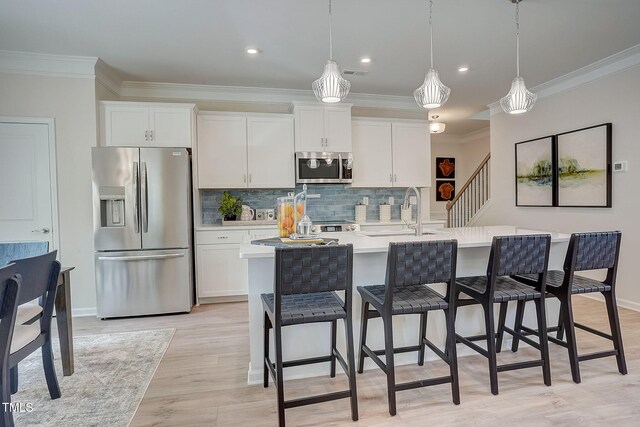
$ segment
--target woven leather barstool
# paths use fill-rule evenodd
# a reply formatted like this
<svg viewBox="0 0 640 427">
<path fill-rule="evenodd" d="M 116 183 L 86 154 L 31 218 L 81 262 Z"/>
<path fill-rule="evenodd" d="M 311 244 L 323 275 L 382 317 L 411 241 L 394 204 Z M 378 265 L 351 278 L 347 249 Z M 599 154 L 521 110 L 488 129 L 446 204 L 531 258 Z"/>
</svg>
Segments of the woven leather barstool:
<svg viewBox="0 0 640 427">
<path fill-rule="evenodd" d="M 564 263 L 563 271 L 552 270 L 547 273 L 547 292 L 559 299 L 561 305 L 556 337 L 548 337 L 549 341 L 560 345 L 568 349 L 572 378 L 575 383 L 581 383 L 579 362 L 598 358 L 615 356 L 619 372 L 627 375 L 627 368 L 624 353 L 615 293 L 615 287 L 621 238 L 620 231 L 609 232 L 573 233 L 571 237 Z M 605 300 L 610 328 L 610 335 L 573 321 L 572 295 L 589 293 L 600 292 Z M 614 350 L 578 355 L 576 341 L 575 327 L 613 341 Z M 602 270 L 607 269 L 606 279 L 600 281 L 573 274 L 579 271 Z M 536 332 L 522 325 L 524 310 L 524 303 L 518 304 L 514 329 L 530 333 Z M 519 281 L 532 285 L 532 278 L 527 275 L 513 277 Z M 518 340 L 514 339 L 511 351 L 518 351 Z M 566 341 L 562 340 L 566 332 Z"/>
<path fill-rule="evenodd" d="M 550 246 L 550 235 L 517 235 L 515 236 L 502 236 L 493 238 L 486 276 L 465 277 L 457 279 L 456 307 L 480 303 L 484 310 L 485 324 L 485 335 L 464 337 L 456 334 L 457 340 L 486 357 L 489 363 L 491 394 L 498 395 L 498 383 L 497 372 L 542 366 L 544 383 L 551 386 L 551 381 L 546 333 L 546 320 L 544 300 L 546 277 Z M 507 328 L 500 330 L 516 336 L 539 350 L 541 358 L 538 360 L 497 365 L 497 353 L 496 342 L 501 342 L 501 336 L 496 337 L 493 305 L 499 302 L 504 309 L 500 314 L 500 324 L 504 324 L 503 316 L 506 316 L 506 306 L 509 301 L 534 301 L 536 306 L 537 322 L 541 337 L 538 343 L 520 333 Z M 516 274 L 531 274 L 536 276 L 535 287 L 525 285 L 507 276 Z M 487 345 L 486 351 L 472 341 L 486 340 Z M 473 299 L 459 299 L 460 292 L 467 294 Z"/>
<path fill-rule="evenodd" d="M 446 241 L 390 243 L 387 261 L 386 285 L 363 286 L 357 288 L 362 298 L 362 320 L 358 372 L 363 373 L 365 355 L 369 357 L 386 373 L 387 381 L 389 412 L 392 416 L 396 414 L 396 392 L 426 386 L 451 383 L 452 397 L 455 404 L 460 404 L 456 347 L 455 342 L 453 295 L 455 291 L 455 278 L 457 251 L 457 240 Z M 418 365 L 424 365 L 425 346 L 427 346 L 449 365 L 451 375 L 399 384 L 395 382 L 394 353 L 418 351 Z M 392 323 L 393 315 L 420 314 L 420 329 L 417 346 L 394 348 Z M 447 337 L 444 352 L 426 338 L 427 316 L 429 311 L 444 310 L 447 328 Z M 366 344 L 368 319 L 382 317 L 384 328 L 385 350 L 372 350 Z M 442 295 L 425 285 L 445 282 L 447 286 L 446 295 Z M 377 355 L 385 355 L 384 363 Z"/>
<path fill-rule="evenodd" d="M 275 248 L 275 273 L 274 294 L 261 294 L 264 310 L 264 388 L 268 387 L 268 376 L 270 372 L 277 389 L 278 418 L 280 427 L 285 426 L 285 409 L 350 397 L 352 419 L 357 422 L 358 418 L 352 315 L 352 292 L 353 250 L 352 245 Z M 349 379 L 349 390 L 284 401 L 283 368 L 315 363 L 330 362 L 330 375 L 335 378 L 336 360 L 340 363 Z M 331 352 L 329 356 L 324 356 L 283 362 L 282 351 L 282 327 L 319 322 L 331 322 Z M 344 319 L 346 335 L 347 363 L 336 347 L 337 319 Z M 269 354 L 269 332 L 273 327 L 275 338 L 275 363 L 271 361 Z M 344 301 L 337 295 L 336 291 L 344 291 L 345 296 Z"/>
</svg>

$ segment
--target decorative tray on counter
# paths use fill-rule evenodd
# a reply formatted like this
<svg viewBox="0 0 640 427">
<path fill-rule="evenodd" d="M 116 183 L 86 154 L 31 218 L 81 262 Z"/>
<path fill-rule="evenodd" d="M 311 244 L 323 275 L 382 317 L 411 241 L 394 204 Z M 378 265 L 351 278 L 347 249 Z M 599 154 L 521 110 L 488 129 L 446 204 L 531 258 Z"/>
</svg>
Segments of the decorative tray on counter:
<svg viewBox="0 0 640 427">
<path fill-rule="evenodd" d="M 286 238 L 277 238 L 271 238 L 255 240 L 251 241 L 251 244 L 256 245 L 270 246 L 279 247 L 298 247 L 305 246 L 326 245 L 337 244 L 339 239 L 331 238 L 323 238 L 303 239 L 299 239 L 295 240 Z"/>
<path fill-rule="evenodd" d="M 223 218 L 222 222 L 222 226 L 239 226 L 262 225 L 277 225 L 279 221 L 275 220 L 254 220 L 244 221 L 240 220 L 230 221 L 225 221 Z"/>
</svg>

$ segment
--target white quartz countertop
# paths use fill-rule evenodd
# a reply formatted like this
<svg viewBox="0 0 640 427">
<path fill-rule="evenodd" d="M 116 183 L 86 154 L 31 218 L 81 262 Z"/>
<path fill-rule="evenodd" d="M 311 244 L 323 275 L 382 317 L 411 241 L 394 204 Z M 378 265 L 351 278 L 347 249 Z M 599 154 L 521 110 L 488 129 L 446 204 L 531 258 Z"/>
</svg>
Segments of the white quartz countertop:
<svg viewBox="0 0 640 427">
<path fill-rule="evenodd" d="M 341 244 L 353 244 L 354 253 L 365 253 L 386 252 L 390 242 L 419 241 L 425 241 L 457 239 L 459 248 L 482 247 L 487 247 L 491 245 L 494 236 L 509 235 L 540 234 L 551 234 L 552 242 L 566 242 L 571 238 L 569 234 L 539 230 L 535 230 L 523 227 L 509 226 L 488 226 L 484 227 L 470 227 L 435 229 L 431 230 L 425 227 L 424 233 L 433 233 L 420 236 L 415 236 L 411 234 L 366 236 L 367 232 L 354 232 L 324 233 L 320 235 L 324 237 L 338 238 Z M 248 259 L 270 257 L 274 256 L 274 247 L 255 245 L 245 243 L 240 246 L 240 257 Z"/>
<path fill-rule="evenodd" d="M 405 225 L 405 221 L 399 220 L 394 220 L 386 222 L 382 222 L 378 220 L 366 220 L 368 221 L 358 223 L 362 226 L 382 226 Z M 444 224 L 447 222 L 444 220 L 422 220 L 422 224 L 428 225 L 429 224 Z M 414 221 L 412 220 L 407 222 L 413 225 Z"/>
</svg>

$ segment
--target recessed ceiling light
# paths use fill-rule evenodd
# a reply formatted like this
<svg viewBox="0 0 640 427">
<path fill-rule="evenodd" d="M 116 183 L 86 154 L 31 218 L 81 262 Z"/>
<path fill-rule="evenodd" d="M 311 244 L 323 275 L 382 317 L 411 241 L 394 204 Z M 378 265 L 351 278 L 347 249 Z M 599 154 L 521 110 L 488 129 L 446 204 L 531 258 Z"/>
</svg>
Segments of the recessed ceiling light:
<svg viewBox="0 0 640 427">
<path fill-rule="evenodd" d="M 259 49 L 255 48 L 248 48 L 247 47 L 246 52 L 251 55 L 255 55 L 259 53 Z"/>
<path fill-rule="evenodd" d="M 372 59 L 369 57 L 362 57 L 360 60 L 361 63 L 367 64 L 372 62 Z"/>
<path fill-rule="evenodd" d="M 460 66 L 458 69 L 459 72 L 465 72 L 469 71 L 469 67 L 467 66 Z"/>
</svg>

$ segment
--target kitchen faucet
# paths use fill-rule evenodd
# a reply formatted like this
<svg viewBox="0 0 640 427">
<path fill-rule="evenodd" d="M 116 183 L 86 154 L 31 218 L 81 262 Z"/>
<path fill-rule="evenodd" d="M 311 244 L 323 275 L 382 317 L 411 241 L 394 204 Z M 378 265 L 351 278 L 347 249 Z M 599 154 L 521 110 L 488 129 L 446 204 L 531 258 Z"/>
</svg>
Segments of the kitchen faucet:
<svg viewBox="0 0 640 427">
<path fill-rule="evenodd" d="M 306 203 L 307 199 L 316 198 L 320 198 L 320 194 L 308 194 L 307 189 L 307 185 L 303 184 L 302 191 L 294 196 L 293 201 L 294 217 L 293 234 L 289 236 L 292 239 L 300 238 L 301 235 L 298 232 L 298 227 L 297 208 L 297 204 L 299 200 L 304 200 L 304 213 L 306 216 Z"/>
<path fill-rule="evenodd" d="M 417 216 L 415 224 L 408 224 L 408 227 L 415 230 L 415 236 L 422 236 L 423 229 L 422 228 L 421 203 L 421 198 L 419 190 L 415 187 L 408 187 L 405 193 L 404 198 L 403 208 L 406 209 L 410 207 L 409 200 L 409 192 L 414 191 L 416 196 L 417 202 Z"/>
</svg>

